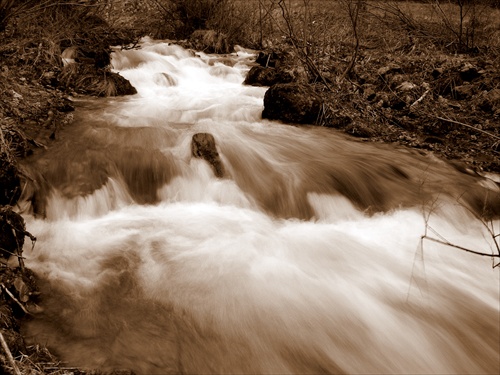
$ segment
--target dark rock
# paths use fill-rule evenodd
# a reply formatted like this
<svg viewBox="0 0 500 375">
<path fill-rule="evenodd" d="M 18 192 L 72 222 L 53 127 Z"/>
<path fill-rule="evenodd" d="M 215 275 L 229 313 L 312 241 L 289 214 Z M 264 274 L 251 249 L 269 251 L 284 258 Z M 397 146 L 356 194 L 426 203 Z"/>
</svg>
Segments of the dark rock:
<svg viewBox="0 0 500 375">
<path fill-rule="evenodd" d="M 453 87 L 452 94 L 455 99 L 462 100 L 469 99 L 474 95 L 475 91 L 474 86 L 470 84 L 466 84 L 464 85 Z"/>
<path fill-rule="evenodd" d="M 469 82 L 473 80 L 481 75 L 476 67 L 469 63 L 467 63 L 461 68 L 460 73 L 460 78 L 464 81 Z"/>
<path fill-rule="evenodd" d="M 388 64 L 390 65 L 378 69 L 377 74 L 380 76 L 385 78 L 387 76 L 393 74 L 397 74 L 402 73 L 402 68 L 399 66 L 395 64 Z"/>
<path fill-rule="evenodd" d="M 117 73 L 111 72 L 106 72 L 106 79 L 108 82 L 108 84 L 112 83 L 114 87 L 114 91 L 108 92 L 106 96 L 116 96 L 129 95 L 133 95 L 137 93 L 137 91 L 131 84 L 128 80 Z"/>
<path fill-rule="evenodd" d="M 243 84 L 257 86 L 271 86 L 275 84 L 282 83 L 291 83 L 294 79 L 293 75 L 288 71 L 282 69 L 272 68 L 271 67 L 267 68 L 260 66 L 254 66 L 249 71 Z"/>
<path fill-rule="evenodd" d="M 354 122 L 350 124 L 343 130 L 347 133 L 353 136 L 363 138 L 370 138 L 376 135 L 376 131 L 371 128 L 365 124 L 364 124 L 360 122 Z"/>
<path fill-rule="evenodd" d="M 291 123 L 310 124 L 316 123 L 321 113 L 323 101 L 319 95 L 309 86 L 297 83 L 289 83 L 285 84 L 277 84 L 270 87 L 267 91 L 264 97 L 264 109 L 262 115 L 263 118 Z"/>
<path fill-rule="evenodd" d="M 279 65 L 281 58 L 281 56 L 275 52 L 274 51 L 270 52 L 265 52 L 261 51 L 258 55 L 256 61 L 256 63 L 260 65 L 262 67 L 275 67 Z"/>
<path fill-rule="evenodd" d="M 407 104 L 404 100 L 403 100 L 398 96 L 393 94 L 389 96 L 388 100 L 385 104 L 387 107 L 397 111 L 399 111 L 405 108 Z"/>
<path fill-rule="evenodd" d="M 169 87 L 175 86 L 178 84 L 177 83 L 176 79 L 167 73 L 159 72 L 161 73 L 156 73 L 153 75 L 153 79 L 156 84 L 160 86 Z"/>
<path fill-rule="evenodd" d="M 339 114 L 332 114 L 328 119 L 323 125 L 327 127 L 335 128 L 339 129 L 340 128 L 344 128 L 352 123 L 352 118 L 348 116 Z"/>
<path fill-rule="evenodd" d="M 67 98 L 63 98 L 61 101 L 61 103 L 57 106 L 57 110 L 63 113 L 72 112 L 76 109 L 75 108 L 73 105 L 71 100 Z"/>
<path fill-rule="evenodd" d="M 15 165 L 9 160 L 9 156 L 4 153 L 0 153 L 0 206 L 5 205 L 12 205 L 16 204 L 20 196 L 21 190 L 21 183 Z"/>
<path fill-rule="evenodd" d="M 375 100 L 377 94 L 375 90 L 375 86 L 370 84 L 367 84 L 363 85 L 363 94 L 362 94 L 365 99 L 371 102 L 371 101 Z"/>
<path fill-rule="evenodd" d="M 129 191 L 134 200 L 140 204 L 153 204 L 159 202 L 158 190 L 170 181 L 172 177 L 178 174 L 178 170 L 175 164 L 171 159 L 169 154 L 166 155 L 158 150 L 152 150 L 146 153 L 140 148 L 127 147 L 125 148 L 120 147 L 110 152 L 110 157 L 114 162 L 123 179 L 127 185 Z M 87 174 L 93 173 L 92 168 Z"/>
<path fill-rule="evenodd" d="M 426 143 L 438 144 L 442 144 L 444 143 L 444 139 L 440 137 L 434 136 L 428 136 L 422 141 Z"/>
<path fill-rule="evenodd" d="M 108 47 L 100 46 L 87 46 L 70 46 L 63 51 L 61 55 L 62 60 L 65 65 L 69 63 L 80 63 L 94 65 L 96 68 L 101 69 L 106 67 L 110 65 L 111 61 L 111 51 Z"/>
<path fill-rule="evenodd" d="M 435 68 L 432 72 L 431 74 L 434 79 L 436 79 L 441 76 L 444 72 L 444 69 L 442 68 Z"/>
<path fill-rule="evenodd" d="M 493 90 L 483 93 L 482 94 L 479 100 L 479 107 L 484 111 L 489 111 L 495 113 L 500 112 L 500 89 L 493 89 Z"/>
<path fill-rule="evenodd" d="M 99 96 L 111 96 L 132 95 L 137 93 L 136 89 L 132 86 L 128 80 L 116 73 L 112 72 L 107 69 L 98 68 L 91 64 L 74 63 L 64 66 L 59 77 L 60 84 L 66 89 L 75 91 L 81 94 Z"/>
<path fill-rule="evenodd" d="M 423 134 L 438 137 L 442 137 L 447 135 L 450 131 L 454 130 L 454 125 L 451 123 L 446 121 L 440 120 L 436 120 L 438 121 L 435 121 L 423 124 L 422 129 Z"/>
<path fill-rule="evenodd" d="M 24 220 L 20 215 L 13 211 L 10 206 L 0 207 L 0 256 L 8 259 L 10 255 L 22 252 L 22 248 L 24 243 L 25 231 L 25 224 Z"/>
<path fill-rule="evenodd" d="M 387 77 L 389 82 L 389 86 L 393 89 L 395 89 L 405 82 L 406 79 L 408 78 L 401 74 L 395 74 Z"/>
<path fill-rule="evenodd" d="M 191 148 L 192 154 L 194 157 L 203 159 L 207 161 L 211 166 L 214 172 L 215 176 L 220 178 L 224 177 L 225 172 L 224 167 L 220 159 L 216 146 L 215 140 L 212 134 L 208 133 L 198 133 L 193 135 L 192 139 Z"/>
<path fill-rule="evenodd" d="M 40 80 L 43 85 L 51 87 L 57 87 L 59 83 L 57 77 L 56 73 L 54 71 L 44 72 Z"/>
</svg>

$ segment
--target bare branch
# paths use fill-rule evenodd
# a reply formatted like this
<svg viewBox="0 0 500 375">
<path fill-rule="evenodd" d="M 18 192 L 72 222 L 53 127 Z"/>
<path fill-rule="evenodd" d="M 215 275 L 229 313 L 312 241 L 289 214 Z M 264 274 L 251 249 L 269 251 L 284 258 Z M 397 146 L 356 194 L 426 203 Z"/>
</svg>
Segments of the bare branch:
<svg viewBox="0 0 500 375">
<path fill-rule="evenodd" d="M 500 254 L 490 254 L 477 251 L 470 249 L 451 243 L 448 241 L 442 241 L 442 240 L 427 236 L 423 235 L 422 237 L 421 235 L 421 239 L 426 239 L 430 241 L 442 244 L 451 247 L 467 252 L 482 256 L 497 258 L 500 258 Z"/>
<path fill-rule="evenodd" d="M 0 343 L 5 353 L 9 363 L 13 370 L 15 375 L 22 375 L 14 360 L 14 359 L 5 339 L 1 331 L 0 332 Z"/>
<path fill-rule="evenodd" d="M 13 301 L 21 308 L 24 313 L 28 315 L 30 314 L 29 312 L 19 300 L 13 295 L 3 283 L 1 283 L 0 286 Z"/>
<path fill-rule="evenodd" d="M 487 135 L 493 138 L 500 140 L 500 137 L 495 135 L 491 133 L 467 124 L 454 120 L 437 116 L 433 116 L 437 119 L 447 122 L 459 125 L 464 126 Z"/>
</svg>

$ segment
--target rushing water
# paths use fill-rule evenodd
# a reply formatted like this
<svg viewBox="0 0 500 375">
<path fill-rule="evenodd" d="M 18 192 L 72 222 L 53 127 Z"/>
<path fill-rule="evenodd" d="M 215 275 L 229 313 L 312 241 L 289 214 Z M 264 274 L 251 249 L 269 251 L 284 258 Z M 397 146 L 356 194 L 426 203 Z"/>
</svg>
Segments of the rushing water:
<svg viewBox="0 0 500 375">
<path fill-rule="evenodd" d="M 292 126 L 260 119 L 265 89 L 241 85 L 253 55 L 241 49 L 228 57 L 195 54 L 175 45 L 145 40 L 141 50 L 116 51 L 112 65 L 137 88 L 138 94 L 128 98 L 80 100 L 73 125 L 64 130 L 54 147 L 25 167 L 35 178 L 29 210 L 37 215 L 26 215 L 29 230 L 39 238 L 33 251 L 26 249 L 27 265 L 40 276 L 43 299 L 39 311 L 25 329 L 34 342 L 47 344 L 68 364 L 105 370 L 128 369 L 140 374 L 193 373 L 496 373 L 500 372 L 499 267 L 491 268 L 493 260 L 429 241 L 419 242 L 429 224 L 428 234 L 480 252 L 492 252 L 493 239 L 471 212 L 482 212 L 482 205 L 500 211 L 499 188 L 489 180 L 461 173 L 434 158 L 405 150 L 351 140 L 331 129 Z M 218 179 L 207 162 L 191 156 L 191 136 L 201 132 L 213 134 L 226 174 Z"/>
</svg>

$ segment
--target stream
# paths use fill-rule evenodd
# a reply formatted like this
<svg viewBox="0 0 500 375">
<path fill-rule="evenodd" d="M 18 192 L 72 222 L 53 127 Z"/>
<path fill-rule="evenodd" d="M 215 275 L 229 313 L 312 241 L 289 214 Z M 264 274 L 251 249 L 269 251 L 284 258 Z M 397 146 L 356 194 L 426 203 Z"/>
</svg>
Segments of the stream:
<svg viewBox="0 0 500 375">
<path fill-rule="evenodd" d="M 26 265 L 38 275 L 43 298 L 34 318 L 25 324 L 24 333 L 32 343 L 45 344 L 68 365 L 107 371 L 127 369 L 137 374 L 220 373 L 304 374 L 333 373 L 371 374 L 500 373 L 500 269 L 490 257 L 472 254 L 442 242 L 489 254 L 497 251 L 491 233 L 500 233 L 500 210 L 500 187 L 490 179 L 461 172 L 434 157 L 403 148 L 357 140 L 329 128 L 285 124 L 261 119 L 265 89 L 241 84 L 256 55 L 242 48 L 227 56 L 196 53 L 166 42 L 143 39 L 140 49 L 114 51 L 112 66 L 135 86 L 139 94 L 116 98 L 78 98 L 73 124 L 62 130 L 50 150 L 31 159 L 24 167 L 36 177 L 36 194 L 24 203 L 26 226 L 38 239 L 35 246 L 25 248 Z M 225 175 L 217 177 L 208 161 L 192 156 L 192 138 L 196 133 L 209 133 L 214 137 Z M 442 241 L 421 240 L 423 235 Z"/>
</svg>

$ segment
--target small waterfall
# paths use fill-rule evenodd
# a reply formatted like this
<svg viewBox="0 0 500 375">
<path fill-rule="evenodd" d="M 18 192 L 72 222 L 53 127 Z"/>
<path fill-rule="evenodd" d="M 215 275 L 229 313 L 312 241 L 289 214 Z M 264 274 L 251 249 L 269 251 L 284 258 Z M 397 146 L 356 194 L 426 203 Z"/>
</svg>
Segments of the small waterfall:
<svg viewBox="0 0 500 375">
<path fill-rule="evenodd" d="M 499 233 L 500 192 L 496 184 L 484 178 L 463 174 L 441 161 L 408 150 L 356 141 L 327 128 L 292 126 L 260 119 L 265 89 L 242 85 L 253 54 L 243 49 L 226 56 L 195 53 L 169 43 L 144 39 L 141 49 L 114 52 L 113 68 L 133 83 L 139 93 L 128 98 L 90 99 L 78 101 L 74 125 L 63 130 L 54 147 L 25 166 L 38 182 L 27 202 L 27 225 L 38 240 L 33 251 L 25 249 L 26 264 L 38 274 L 44 299 L 34 319 L 26 325 L 26 334 L 36 343 L 44 343 L 70 365 L 103 370 L 129 369 L 139 374 L 216 373 L 396 373 L 499 373 L 500 267 L 492 268 L 492 260 L 421 238 L 425 233 L 459 246 L 487 253 L 496 250 L 484 222 Z M 224 171 L 218 178 L 207 160 L 192 155 L 193 135 L 211 133 Z M 476 219 L 485 205 L 493 209 L 483 221 Z"/>
</svg>

